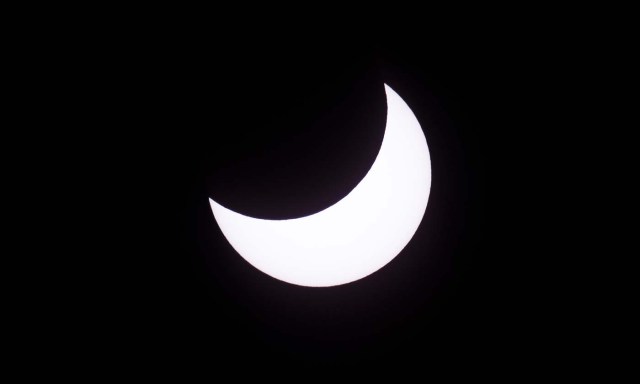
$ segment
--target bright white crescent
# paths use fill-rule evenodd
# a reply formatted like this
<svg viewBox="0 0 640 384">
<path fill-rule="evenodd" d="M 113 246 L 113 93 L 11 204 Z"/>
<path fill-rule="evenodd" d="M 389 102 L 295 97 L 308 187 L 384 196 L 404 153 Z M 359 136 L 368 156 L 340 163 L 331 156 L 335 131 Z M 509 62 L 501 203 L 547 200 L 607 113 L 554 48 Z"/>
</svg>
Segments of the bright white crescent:
<svg viewBox="0 0 640 384">
<path fill-rule="evenodd" d="M 344 284 L 366 277 L 384 266 L 397 256 L 413 237 L 425 213 L 431 185 L 431 170 L 429 150 L 424 134 L 414 114 L 398 94 L 385 84 L 387 100 L 387 123 L 380 150 L 369 172 L 351 192 L 337 203 L 313 215 L 287 220 L 266 220 L 249 217 L 230 210 L 210 199 L 210 204 L 221 231 L 236 251 L 253 266 L 274 278 L 297 285 L 315 287 L 326 287 Z"/>
</svg>

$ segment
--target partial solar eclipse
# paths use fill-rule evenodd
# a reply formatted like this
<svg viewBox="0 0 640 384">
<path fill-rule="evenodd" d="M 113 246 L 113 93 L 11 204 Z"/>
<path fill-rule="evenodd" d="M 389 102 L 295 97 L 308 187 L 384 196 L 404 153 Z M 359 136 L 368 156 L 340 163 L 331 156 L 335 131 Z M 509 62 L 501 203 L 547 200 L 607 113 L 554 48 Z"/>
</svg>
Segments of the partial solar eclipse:
<svg viewBox="0 0 640 384">
<path fill-rule="evenodd" d="M 317 213 L 299 218 L 284 220 L 266 220 L 249 217 L 230 210 L 209 199 L 214 216 L 223 234 L 235 250 L 248 262 L 261 271 L 277 279 L 296 285 L 314 287 L 326 287 L 346 284 L 363 278 L 377 271 L 397 256 L 413 237 L 425 213 L 431 185 L 431 170 L 429 150 L 424 134 L 414 114 L 401 97 L 385 84 L 387 103 L 387 122 L 380 150 L 371 168 L 358 185 L 346 196 L 335 204 Z"/>
</svg>

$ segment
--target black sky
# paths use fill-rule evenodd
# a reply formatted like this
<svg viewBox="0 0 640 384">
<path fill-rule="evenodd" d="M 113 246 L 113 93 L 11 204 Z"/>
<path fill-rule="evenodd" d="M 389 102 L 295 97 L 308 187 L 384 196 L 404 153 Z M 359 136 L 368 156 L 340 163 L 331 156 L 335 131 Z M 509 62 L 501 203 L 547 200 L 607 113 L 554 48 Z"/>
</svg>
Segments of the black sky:
<svg viewBox="0 0 640 384">
<path fill-rule="evenodd" d="M 517 366 L 543 346 L 550 312 L 543 298 L 550 293 L 537 271 L 552 257 L 541 252 L 541 243 L 548 235 L 533 219 L 545 203 L 532 197 L 542 192 L 530 151 L 535 145 L 539 118 L 535 113 L 548 93 L 545 74 L 531 34 L 510 35 L 508 30 L 482 24 L 438 24 L 431 15 L 429 27 L 337 36 L 263 32 L 231 37 L 194 28 L 132 40 L 113 65 L 111 99 L 114 111 L 103 134 L 115 144 L 109 161 L 118 167 L 117 185 L 104 186 L 126 201 L 113 223 L 125 221 L 118 233 L 125 241 L 108 246 L 109 264 L 118 272 L 102 292 L 114 310 L 105 312 L 106 334 L 124 353 L 162 361 L 197 356 L 219 369 L 242 360 L 255 369 L 285 365 L 307 370 L 339 367 L 353 369 L 382 365 L 392 370 L 408 365 L 418 367 L 447 363 L 466 367 L 496 361 Z M 375 158 L 384 132 L 386 111 L 383 83 L 389 84 L 409 105 L 424 130 L 431 153 L 432 187 L 426 214 L 412 241 L 391 263 L 369 277 L 347 285 L 323 289 L 299 287 L 278 281 L 253 268 L 230 247 L 218 228 L 207 202 L 210 197 L 238 212 L 259 218 L 284 219 L 315 213 L 339 201 L 363 178 Z"/>
</svg>

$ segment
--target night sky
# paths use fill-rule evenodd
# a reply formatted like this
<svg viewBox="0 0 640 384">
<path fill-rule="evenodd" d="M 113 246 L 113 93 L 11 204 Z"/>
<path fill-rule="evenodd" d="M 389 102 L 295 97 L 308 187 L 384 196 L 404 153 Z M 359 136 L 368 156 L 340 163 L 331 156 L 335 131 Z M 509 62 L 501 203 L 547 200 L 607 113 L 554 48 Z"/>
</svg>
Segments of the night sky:
<svg viewBox="0 0 640 384">
<path fill-rule="evenodd" d="M 289 366 L 306 373 L 336 368 L 358 371 L 382 366 L 393 371 L 409 366 L 424 370 L 434 367 L 521 366 L 551 349 L 545 342 L 556 303 L 545 299 L 552 295 L 548 280 L 537 272 L 553 264 L 553 255 L 541 244 L 549 235 L 534 217 L 547 203 L 534 197 L 546 192 L 531 154 L 542 122 L 536 114 L 549 92 L 530 38 L 476 23 L 463 28 L 429 18 L 424 27 L 337 35 L 298 36 L 292 31 L 251 33 L 245 37 L 205 31 L 195 26 L 173 33 L 147 34 L 123 47 L 111 66 L 113 111 L 103 135 L 113 144 L 108 162 L 118 168 L 113 175 L 118 185 L 103 186 L 121 198 L 118 218 L 103 220 L 125 240 L 116 244 L 106 240 L 105 263 L 117 271 L 101 291 L 112 309 L 103 311 L 103 335 L 124 355 L 151 361 L 199 360 L 219 371 L 242 360 L 251 371 Z M 281 282 L 255 269 L 234 251 L 219 230 L 208 203 L 209 197 L 239 213 L 265 219 L 294 218 L 319 212 L 345 197 L 367 173 L 377 154 L 385 130 L 386 107 L 383 83 L 390 85 L 412 109 L 425 133 L 433 163 L 431 193 L 424 218 L 412 240 L 396 258 L 374 274 L 353 283 L 329 288 L 307 288 Z"/>
</svg>

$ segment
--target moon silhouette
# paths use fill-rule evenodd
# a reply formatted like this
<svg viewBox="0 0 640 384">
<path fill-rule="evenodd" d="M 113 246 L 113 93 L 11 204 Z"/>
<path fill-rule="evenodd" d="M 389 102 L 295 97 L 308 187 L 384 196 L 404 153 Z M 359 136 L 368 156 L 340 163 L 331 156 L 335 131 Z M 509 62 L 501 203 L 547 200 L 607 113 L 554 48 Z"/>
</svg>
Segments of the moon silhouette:
<svg viewBox="0 0 640 384">
<path fill-rule="evenodd" d="M 303 217 L 285 220 L 266 220 L 249 217 L 230 210 L 209 198 L 213 214 L 222 232 L 233 248 L 248 262 L 261 271 L 277 279 L 296 285 L 314 287 L 327 287 L 349 283 L 363 278 L 377 271 L 397 256 L 413 237 L 425 213 L 431 185 L 431 168 L 429 151 L 425 136 L 414 114 L 401 97 L 385 84 L 387 103 L 387 122 L 380 150 L 371 168 L 358 185 L 345 197 L 333 205 L 317 213 Z"/>
</svg>

